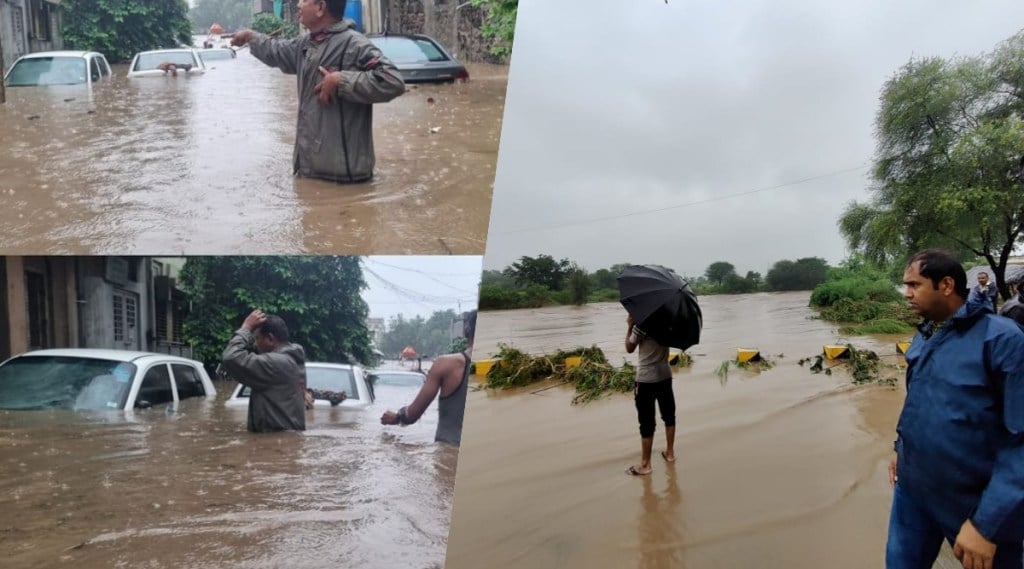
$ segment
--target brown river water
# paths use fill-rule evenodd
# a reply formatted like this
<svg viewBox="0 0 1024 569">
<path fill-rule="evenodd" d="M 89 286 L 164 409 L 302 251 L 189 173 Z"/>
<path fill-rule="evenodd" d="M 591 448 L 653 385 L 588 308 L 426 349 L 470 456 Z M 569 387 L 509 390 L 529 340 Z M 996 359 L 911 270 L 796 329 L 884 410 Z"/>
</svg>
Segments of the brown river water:
<svg viewBox="0 0 1024 569">
<path fill-rule="evenodd" d="M 610 396 L 590 404 L 573 406 L 571 388 L 539 385 L 512 392 L 474 391 L 468 403 L 446 569 L 635 567 L 642 568 L 882 568 L 890 499 L 887 468 L 904 390 L 900 387 L 855 386 L 846 371 L 814 375 L 797 360 L 821 353 L 823 344 L 852 342 L 855 346 L 875 350 L 887 364 L 902 364 L 894 343 L 910 337 L 839 338 L 833 325 L 812 318 L 807 292 L 701 297 L 704 325 L 701 343 L 687 351 L 696 358 L 692 366 L 674 372 L 677 413 L 676 464 L 667 464 L 658 454 L 664 447 L 664 428 L 659 421 L 651 476 L 631 477 L 623 471 L 640 459 L 639 432 L 631 394 Z M 474 357 L 485 358 L 502 342 L 533 354 L 596 343 L 616 365 L 635 358 L 624 353 L 625 313 L 619 304 L 610 304 L 480 313 Z M 724 382 L 714 371 L 724 361 L 734 359 L 737 347 L 755 347 L 777 365 L 761 373 L 732 369 Z"/>
<path fill-rule="evenodd" d="M 85 415 L 68 411 L 0 412 L 0 550 L 4 551 L 2 567 L 21 568 L 75 567 L 80 568 L 232 568 L 439 567 L 443 566 L 458 449 L 432 442 L 438 415 L 433 405 L 416 425 L 402 428 L 379 425 L 381 412 L 410 403 L 416 389 L 377 386 L 377 400 L 370 408 L 321 408 L 308 412 L 305 433 L 253 434 L 246 432 L 246 411 L 222 406 L 235 384 L 219 383 L 216 401 L 185 400 L 174 414 L 158 408 L 131 414 Z"/>
<path fill-rule="evenodd" d="M 217 61 L 203 76 L 126 79 L 127 65 L 113 65 L 114 79 L 91 90 L 81 86 L 7 89 L 8 100 L 0 109 L 0 251 L 67 254 L 269 254 L 302 253 L 359 254 L 480 254 L 484 251 L 507 78 L 507 66 L 469 64 L 470 81 L 456 85 L 412 86 L 403 96 L 373 109 L 377 177 L 368 184 L 345 186 L 291 176 L 297 106 L 295 78 L 263 65 L 244 48 L 235 60 Z"/>
</svg>

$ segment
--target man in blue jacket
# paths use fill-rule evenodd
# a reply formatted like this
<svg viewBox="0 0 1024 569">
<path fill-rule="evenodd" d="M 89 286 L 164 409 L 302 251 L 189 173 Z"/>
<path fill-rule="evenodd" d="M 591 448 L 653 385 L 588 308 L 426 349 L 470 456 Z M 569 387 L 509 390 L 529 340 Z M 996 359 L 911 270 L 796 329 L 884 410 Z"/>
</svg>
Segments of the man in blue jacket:
<svg viewBox="0 0 1024 569">
<path fill-rule="evenodd" d="M 925 250 L 912 257 L 904 273 L 905 294 L 910 308 L 924 318 L 907 354 L 906 399 L 897 427 L 896 454 L 889 467 L 890 482 L 894 487 L 886 555 L 886 569 L 930 569 L 945 538 L 965 569 L 1022 569 L 1024 535 L 1024 333 L 1012 320 L 995 316 L 989 303 L 967 303 L 966 272 L 953 256 L 942 250 Z"/>
</svg>

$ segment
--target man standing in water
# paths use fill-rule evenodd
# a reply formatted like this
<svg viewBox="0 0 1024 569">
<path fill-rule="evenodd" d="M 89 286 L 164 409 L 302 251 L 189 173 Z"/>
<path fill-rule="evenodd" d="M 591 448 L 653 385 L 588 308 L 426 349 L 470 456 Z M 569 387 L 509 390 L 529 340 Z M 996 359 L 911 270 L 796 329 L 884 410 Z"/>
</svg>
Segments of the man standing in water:
<svg viewBox="0 0 1024 569">
<path fill-rule="evenodd" d="M 227 375 L 250 388 L 248 411 L 248 430 L 252 432 L 291 430 L 305 430 L 305 391 L 306 379 L 304 350 L 300 345 L 290 343 L 288 329 L 282 318 L 255 310 L 244 321 L 240 329 L 236 331 L 222 355 L 222 366 Z"/>
<path fill-rule="evenodd" d="M 463 326 L 464 335 L 468 343 L 467 347 L 462 353 L 443 355 L 435 359 L 428 372 L 423 385 L 412 403 L 396 412 L 386 411 L 381 418 L 381 423 L 385 425 L 409 425 L 415 423 L 422 415 L 433 400 L 438 397 L 439 419 L 434 441 L 449 443 L 456 446 L 460 446 L 464 413 L 468 388 L 472 349 L 477 313 L 474 309 L 465 315 Z"/>
<path fill-rule="evenodd" d="M 396 67 L 364 36 L 353 29 L 353 21 L 343 19 L 346 0 L 297 0 L 298 21 L 311 32 L 292 40 L 280 40 L 246 29 L 233 34 L 232 46 L 249 45 L 254 56 L 266 64 L 298 77 L 299 95 L 298 121 L 293 159 L 294 172 L 301 176 L 324 179 L 340 183 L 358 183 L 372 179 L 375 160 L 372 136 L 372 104 L 390 101 L 405 92 L 405 85 Z"/>
<path fill-rule="evenodd" d="M 1024 333 L 1012 320 L 994 315 L 988 302 L 968 302 L 966 272 L 950 253 L 939 250 L 926 250 L 915 255 L 908 264 L 903 278 L 908 305 L 924 319 L 907 353 L 906 397 L 897 428 L 896 453 L 889 466 L 890 483 L 894 488 L 886 555 L 886 569 L 931 569 L 944 538 L 953 546 L 954 554 L 966 569 L 1021 569 L 1024 537 Z"/>
<path fill-rule="evenodd" d="M 674 394 L 672 388 L 672 371 L 668 361 L 669 349 L 643 333 L 635 324 L 631 316 L 627 316 L 628 327 L 625 342 L 625 350 L 631 354 L 639 348 L 637 372 L 634 395 L 640 428 L 642 447 L 642 459 L 640 465 L 632 465 L 626 470 L 629 475 L 646 475 L 652 473 L 651 458 L 656 424 L 655 405 L 660 409 L 661 417 L 665 425 L 667 448 L 660 454 L 668 462 L 674 462 L 675 408 Z"/>
</svg>

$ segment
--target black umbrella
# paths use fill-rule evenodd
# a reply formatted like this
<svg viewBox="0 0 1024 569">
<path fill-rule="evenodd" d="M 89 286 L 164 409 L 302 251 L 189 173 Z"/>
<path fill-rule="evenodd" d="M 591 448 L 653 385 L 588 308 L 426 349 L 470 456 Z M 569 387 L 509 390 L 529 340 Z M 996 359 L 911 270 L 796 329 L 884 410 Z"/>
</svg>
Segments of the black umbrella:
<svg viewBox="0 0 1024 569">
<path fill-rule="evenodd" d="M 616 279 L 620 293 L 620 301 L 640 329 L 663 346 L 674 347 L 684 350 L 698 343 L 702 326 L 702 314 L 695 295 L 685 281 L 670 269 L 656 265 L 633 265 L 626 268 Z"/>
</svg>

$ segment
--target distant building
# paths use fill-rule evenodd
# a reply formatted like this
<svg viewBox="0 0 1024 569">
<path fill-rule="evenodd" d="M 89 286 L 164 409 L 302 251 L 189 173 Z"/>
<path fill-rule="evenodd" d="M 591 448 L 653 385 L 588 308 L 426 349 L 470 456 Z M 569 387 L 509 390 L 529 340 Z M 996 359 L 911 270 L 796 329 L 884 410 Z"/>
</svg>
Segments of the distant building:
<svg viewBox="0 0 1024 569">
<path fill-rule="evenodd" d="M 4 73 L 8 70 L 17 58 L 30 53 L 63 49 L 61 0 L 1 0 L 0 5 L 0 37 L 4 58 Z"/>
<path fill-rule="evenodd" d="M 371 340 L 374 348 L 379 350 L 380 347 L 383 341 L 383 336 L 386 330 L 385 320 L 382 318 L 367 318 L 367 326 L 371 334 Z"/>
</svg>

